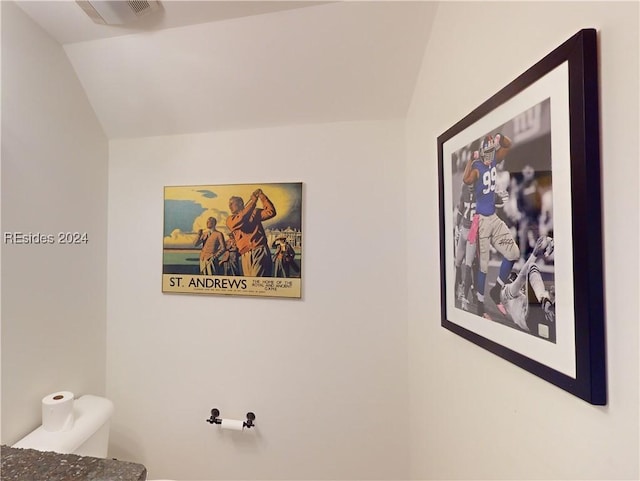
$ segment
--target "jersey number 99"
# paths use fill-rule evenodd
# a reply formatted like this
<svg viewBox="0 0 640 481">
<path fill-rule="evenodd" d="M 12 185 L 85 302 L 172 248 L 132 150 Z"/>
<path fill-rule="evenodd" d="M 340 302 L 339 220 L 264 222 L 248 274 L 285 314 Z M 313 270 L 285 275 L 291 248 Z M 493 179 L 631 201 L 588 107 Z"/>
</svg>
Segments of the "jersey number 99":
<svg viewBox="0 0 640 481">
<path fill-rule="evenodd" d="M 482 181 L 484 188 L 482 192 L 484 194 L 488 194 L 495 191 L 497 172 L 496 167 L 493 167 L 489 170 L 485 171 L 482 177 Z"/>
</svg>

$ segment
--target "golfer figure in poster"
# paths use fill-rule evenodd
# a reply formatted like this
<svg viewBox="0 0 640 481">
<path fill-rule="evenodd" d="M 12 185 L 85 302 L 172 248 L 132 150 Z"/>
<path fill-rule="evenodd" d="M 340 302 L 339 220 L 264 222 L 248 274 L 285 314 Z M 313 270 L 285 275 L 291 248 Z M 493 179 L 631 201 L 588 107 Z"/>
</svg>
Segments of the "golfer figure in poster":
<svg viewBox="0 0 640 481">
<path fill-rule="evenodd" d="M 207 230 L 199 229 L 198 236 L 194 244 L 196 246 L 202 245 L 200 256 L 200 275 L 215 275 L 219 274 L 218 259 L 225 251 L 225 243 L 224 236 L 220 231 L 216 230 L 217 220 L 213 217 L 207 218 Z"/>
<path fill-rule="evenodd" d="M 296 253 L 285 237 L 279 237 L 272 245 L 276 250 L 273 256 L 274 268 L 274 277 L 282 277 L 286 278 L 290 277 L 290 272 L 292 268 L 295 272 L 301 271 L 295 260 Z"/>
<path fill-rule="evenodd" d="M 241 197 L 234 196 L 229 199 L 229 207 L 231 214 L 226 221 L 227 226 L 233 234 L 240 257 L 244 277 L 272 277 L 273 267 L 271 254 L 262 222 L 272 218 L 276 215 L 275 207 L 261 189 L 256 189 L 246 204 Z M 256 208 L 259 200 L 263 208 Z"/>
</svg>

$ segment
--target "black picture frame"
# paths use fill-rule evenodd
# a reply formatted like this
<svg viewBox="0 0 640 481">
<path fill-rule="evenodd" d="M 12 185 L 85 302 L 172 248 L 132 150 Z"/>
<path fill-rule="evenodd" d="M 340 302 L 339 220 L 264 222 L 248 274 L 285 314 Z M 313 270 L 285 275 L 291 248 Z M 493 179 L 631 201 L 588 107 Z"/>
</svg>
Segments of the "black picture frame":
<svg viewBox="0 0 640 481">
<path fill-rule="evenodd" d="M 595 29 L 582 29 L 438 137 L 438 150 L 441 298 L 441 326 L 595 406 L 607 403 L 602 242 L 599 107 L 597 33 Z M 483 224 L 475 242 L 475 259 L 485 266 L 484 299 L 476 294 L 482 281 L 482 268 L 472 263 L 469 269 L 466 253 L 456 262 L 455 253 L 465 232 L 473 229 L 462 214 L 464 189 L 478 189 L 468 203 L 487 213 L 491 212 L 492 184 L 496 213 L 513 239 L 490 237 L 490 215 L 478 217 Z M 503 279 L 507 287 L 492 288 L 509 267 L 508 257 L 515 258 L 514 244 L 520 252 L 512 267 L 512 277 Z M 463 180 L 468 163 L 467 177 L 481 183 L 471 188 Z M 480 149 L 486 136 L 491 136 L 486 149 Z M 541 239 L 539 248 L 531 254 L 537 239 Z M 499 242 L 502 253 L 492 245 Z M 524 273 L 510 283 L 519 271 Z M 506 151 L 502 166 L 498 163 Z"/>
</svg>

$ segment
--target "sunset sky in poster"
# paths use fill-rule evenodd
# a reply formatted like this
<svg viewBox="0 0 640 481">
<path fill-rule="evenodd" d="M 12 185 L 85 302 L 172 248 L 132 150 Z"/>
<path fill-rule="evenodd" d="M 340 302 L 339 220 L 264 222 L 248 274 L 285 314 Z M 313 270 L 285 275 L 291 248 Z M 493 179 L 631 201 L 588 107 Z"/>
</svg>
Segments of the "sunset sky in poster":
<svg viewBox="0 0 640 481">
<path fill-rule="evenodd" d="M 264 222 L 265 228 L 277 228 L 284 229 L 288 227 L 301 230 L 302 183 L 270 183 L 268 184 L 245 184 L 186 186 L 165 187 L 164 196 L 164 246 L 171 246 L 192 245 L 194 233 L 201 229 L 206 229 L 206 219 L 213 216 L 217 221 L 218 230 L 226 232 L 226 219 L 230 214 L 228 205 L 230 196 L 240 196 L 247 202 L 251 195 L 256 189 L 261 188 L 274 205 L 277 213 L 274 218 Z"/>
</svg>

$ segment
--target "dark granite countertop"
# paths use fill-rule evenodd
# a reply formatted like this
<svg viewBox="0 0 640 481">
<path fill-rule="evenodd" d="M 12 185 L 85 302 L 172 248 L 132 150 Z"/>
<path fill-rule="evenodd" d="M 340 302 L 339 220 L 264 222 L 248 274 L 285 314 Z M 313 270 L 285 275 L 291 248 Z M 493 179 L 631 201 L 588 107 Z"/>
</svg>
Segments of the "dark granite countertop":
<svg viewBox="0 0 640 481">
<path fill-rule="evenodd" d="M 14 448 L 2 445 L 0 449 L 1 460 L 0 469 L 0 480 L 5 481 L 145 481 L 147 473 L 145 467 L 140 464 L 110 459 L 105 459 L 69 454 L 61 454 L 50 452 L 43 452 L 31 449 Z"/>
</svg>

